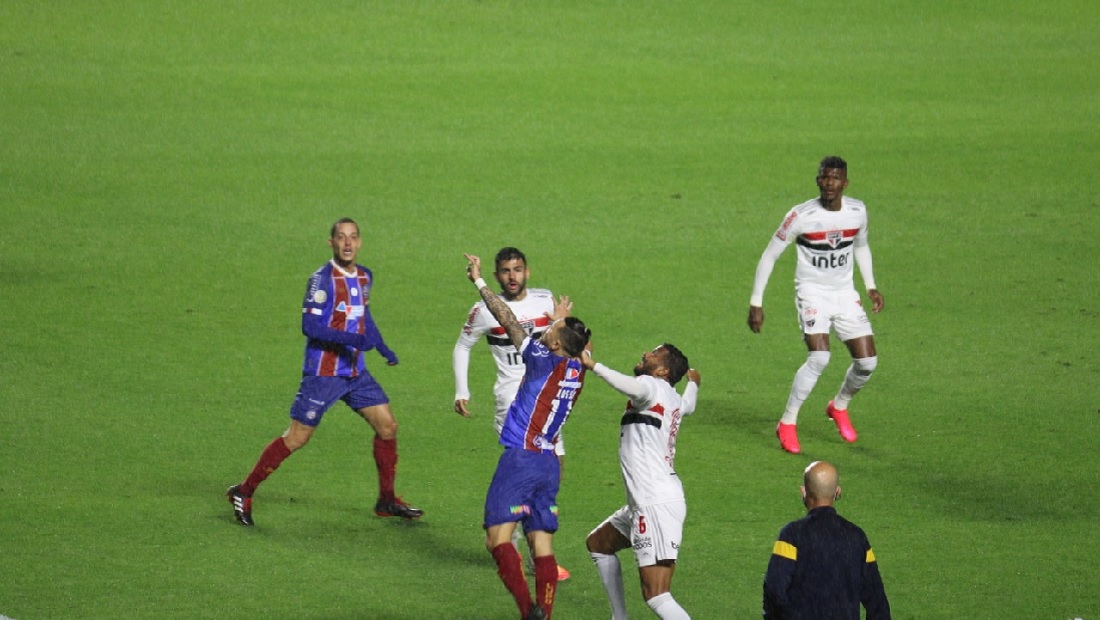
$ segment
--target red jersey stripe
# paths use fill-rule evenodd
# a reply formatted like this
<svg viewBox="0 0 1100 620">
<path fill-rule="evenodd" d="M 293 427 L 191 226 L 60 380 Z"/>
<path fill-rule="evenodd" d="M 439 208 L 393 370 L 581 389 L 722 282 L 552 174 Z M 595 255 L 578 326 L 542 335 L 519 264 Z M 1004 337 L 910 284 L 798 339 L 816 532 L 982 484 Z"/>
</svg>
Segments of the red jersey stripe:
<svg viewBox="0 0 1100 620">
<path fill-rule="evenodd" d="M 822 231 L 820 232 L 812 232 L 804 233 L 800 236 L 810 241 L 826 241 L 828 232 L 835 232 L 833 231 Z M 845 229 L 841 231 L 845 239 L 851 238 L 857 235 L 860 229 Z"/>
</svg>

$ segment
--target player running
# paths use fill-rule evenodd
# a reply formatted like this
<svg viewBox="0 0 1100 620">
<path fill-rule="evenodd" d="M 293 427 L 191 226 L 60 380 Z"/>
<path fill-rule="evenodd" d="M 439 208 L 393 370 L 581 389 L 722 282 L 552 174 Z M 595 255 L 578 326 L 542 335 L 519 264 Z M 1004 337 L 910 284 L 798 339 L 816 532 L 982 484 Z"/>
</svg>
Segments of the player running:
<svg viewBox="0 0 1100 620">
<path fill-rule="evenodd" d="M 853 281 L 853 262 L 857 263 L 875 314 L 884 308 L 884 298 L 876 287 L 872 269 L 872 256 L 868 241 L 868 220 L 866 207 L 862 201 L 843 195 L 848 183 L 846 161 L 833 155 L 821 161 L 816 181 L 821 196 L 796 206 L 789 211 L 765 250 L 757 266 L 748 315 L 748 327 L 758 334 L 764 322 L 763 295 L 776 261 L 791 242 L 798 242 L 795 278 L 796 306 L 809 357 L 796 373 L 785 410 L 775 430 L 783 449 L 796 455 L 801 451 L 796 430 L 798 412 L 830 360 L 829 332 L 832 328 L 848 348 L 852 361 L 838 392 L 826 408 L 826 415 L 833 420 L 845 442 L 855 442 L 858 436 L 850 421 L 848 407 L 851 400 L 866 384 L 877 365 L 877 355 L 871 325 Z"/>
<path fill-rule="evenodd" d="M 584 366 L 630 399 L 621 420 L 619 459 L 627 496 L 627 504 L 611 515 L 588 535 L 586 543 L 611 603 L 613 620 L 627 620 L 626 603 L 618 551 L 633 547 L 639 570 L 643 598 L 656 615 L 664 620 L 688 620 L 689 616 L 673 597 L 670 590 L 686 516 L 686 502 L 682 484 L 674 469 L 675 445 L 682 418 L 695 410 L 700 377 L 680 350 L 671 344 L 663 344 L 644 354 L 630 377 L 597 363 L 588 352 L 582 359 Z M 686 373 L 689 381 L 682 396 L 673 388 Z"/>
</svg>

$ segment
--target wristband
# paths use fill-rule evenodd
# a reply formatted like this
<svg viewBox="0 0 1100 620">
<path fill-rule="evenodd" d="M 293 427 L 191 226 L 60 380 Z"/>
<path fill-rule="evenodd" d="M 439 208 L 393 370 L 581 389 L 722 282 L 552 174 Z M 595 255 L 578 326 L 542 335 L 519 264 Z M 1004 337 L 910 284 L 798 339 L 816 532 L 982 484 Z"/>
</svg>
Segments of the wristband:
<svg viewBox="0 0 1100 620">
<path fill-rule="evenodd" d="M 487 285 L 484 279 L 479 277 L 479 278 L 474 281 L 475 287 L 479 290 L 487 287 Z"/>
</svg>

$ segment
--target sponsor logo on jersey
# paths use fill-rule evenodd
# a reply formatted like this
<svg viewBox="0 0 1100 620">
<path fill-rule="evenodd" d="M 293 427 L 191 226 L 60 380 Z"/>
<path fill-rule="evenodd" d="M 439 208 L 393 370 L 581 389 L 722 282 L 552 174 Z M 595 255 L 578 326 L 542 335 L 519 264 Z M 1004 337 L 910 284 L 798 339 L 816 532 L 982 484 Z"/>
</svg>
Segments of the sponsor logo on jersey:
<svg viewBox="0 0 1100 620">
<path fill-rule="evenodd" d="M 633 548 L 636 552 L 641 549 L 651 548 L 653 547 L 653 543 L 651 539 L 647 537 L 648 538 L 641 539 L 634 543 Z"/>
<path fill-rule="evenodd" d="M 831 269 L 847 266 L 850 253 L 846 251 L 844 252 L 830 252 L 814 256 L 810 261 L 811 265 L 823 269 Z"/>
<path fill-rule="evenodd" d="M 362 305 L 355 305 L 347 304 L 344 302 L 340 302 L 336 308 L 335 311 L 347 314 L 347 320 L 353 320 L 362 317 L 365 313 L 365 307 Z"/>
<path fill-rule="evenodd" d="M 576 368 L 570 367 L 566 369 L 565 378 L 568 381 L 574 381 L 580 376 L 580 372 Z"/>
</svg>

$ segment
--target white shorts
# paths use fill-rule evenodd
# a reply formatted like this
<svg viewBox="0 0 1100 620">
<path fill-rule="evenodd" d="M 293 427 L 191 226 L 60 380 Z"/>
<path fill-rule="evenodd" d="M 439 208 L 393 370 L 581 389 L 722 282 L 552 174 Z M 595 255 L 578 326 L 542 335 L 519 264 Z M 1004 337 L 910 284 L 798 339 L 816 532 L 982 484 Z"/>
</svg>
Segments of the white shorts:
<svg viewBox="0 0 1100 620">
<path fill-rule="evenodd" d="M 682 539 L 683 526 L 686 516 L 686 501 L 678 501 L 660 504 L 644 506 L 634 510 L 625 505 L 607 518 L 601 525 L 609 524 L 632 543 L 638 567 L 654 566 L 660 560 L 676 560 Z"/>
<path fill-rule="evenodd" d="M 801 329 L 803 334 L 828 334 L 831 328 L 835 331 L 838 338 L 845 342 L 860 337 L 873 335 L 870 321 L 862 305 L 860 295 L 854 290 L 827 294 L 796 294 L 795 300 Z"/>
<path fill-rule="evenodd" d="M 518 384 L 509 384 L 503 389 L 499 389 L 495 390 L 496 409 L 494 420 L 494 425 L 498 438 L 502 431 L 508 410 L 518 391 Z M 554 449 L 557 456 L 561 457 L 565 455 L 564 442 L 564 438 L 559 435 L 558 441 L 555 445 Z"/>
</svg>

